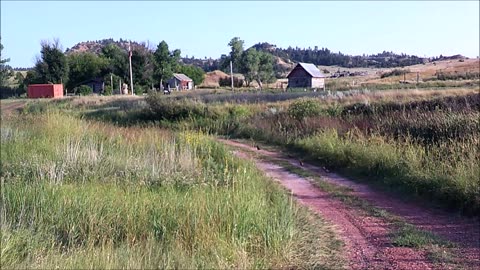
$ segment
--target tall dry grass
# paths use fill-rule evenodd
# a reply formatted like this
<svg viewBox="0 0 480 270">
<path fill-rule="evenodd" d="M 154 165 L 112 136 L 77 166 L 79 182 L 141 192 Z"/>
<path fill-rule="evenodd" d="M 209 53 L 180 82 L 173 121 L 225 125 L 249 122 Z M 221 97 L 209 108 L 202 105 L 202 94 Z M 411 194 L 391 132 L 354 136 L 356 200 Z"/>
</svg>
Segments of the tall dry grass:
<svg viewBox="0 0 480 270">
<path fill-rule="evenodd" d="M 194 132 L 173 133 L 155 128 L 119 127 L 103 123 L 88 121 L 60 112 L 46 109 L 40 114 L 29 113 L 3 120 L 1 129 L 2 161 L 0 173 L 2 181 L 0 208 L 1 216 L 1 268 L 38 268 L 42 269 L 65 268 L 117 269 L 124 268 L 270 268 L 323 266 L 329 268 L 341 267 L 339 256 L 340 243 L 335 240 L 332 231 L 317 219 L 308 223 L 309 214 L 297 207 L 287 195 L 255 169 L 253 164 L 237 159 L 224 148 L 202 133 Z M 302 239 L 308 238 L 314 233 L 318 239 L 312 242 L 317 252 L 302 253 Z"/>
</svg>

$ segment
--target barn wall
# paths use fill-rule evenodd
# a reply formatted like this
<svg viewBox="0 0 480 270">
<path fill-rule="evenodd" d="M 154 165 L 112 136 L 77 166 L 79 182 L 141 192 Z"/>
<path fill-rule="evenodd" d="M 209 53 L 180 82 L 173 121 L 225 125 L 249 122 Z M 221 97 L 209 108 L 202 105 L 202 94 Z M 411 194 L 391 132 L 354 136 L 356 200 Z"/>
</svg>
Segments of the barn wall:
<svg viewBox="0 0 480 270">
<path fill-rule="evenodd" d="M 288 76 L 288 87 L 293 88 L 310 88 L 311 86 L 311 75 L 306 72 L 301 66 L 297 66 L 292 70 Z"/>
<path fill-rule="evenodd" d="M 171 89 L 175 89 L 176 86 L 178 86 L 178 89 L 181 90 L 189 90 L 193 88 L 193 82 L 185 81 L 181 81 L 174 77 L 169 80 L 168 79 L 168 83 Z"/>
<path fill-rule="evenodd" d="M 323 78 L 312 78 L 311 81 L 311 87 L 314 88 L 322 88 L 322 90 L 325 86 L 325 79 Z"/>
<path fill-rule="evenodd" d="M 288 82 L 288 87 L 293 88 L 300 88 L 305 87 L 309 88 L 311 84 L 311 78 L 309 77 L 289 77 Z"/>
<path fill-rule="evenodd" d="M 175 89 L 176 85 L 178 85 L 176 86 L 180 85 L 180 81 L 174 77 L 169 80 L 168 81 L 169 86 L 171 89 Z"/>
</svg>

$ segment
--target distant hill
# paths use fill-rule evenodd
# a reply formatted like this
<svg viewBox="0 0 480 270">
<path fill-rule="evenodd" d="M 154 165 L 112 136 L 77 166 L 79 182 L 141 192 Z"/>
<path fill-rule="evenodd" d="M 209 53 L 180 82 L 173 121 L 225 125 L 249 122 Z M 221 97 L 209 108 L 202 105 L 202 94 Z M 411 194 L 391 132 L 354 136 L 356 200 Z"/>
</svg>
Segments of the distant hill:
<svg viewBox="0 0 480 270">
<path fill-rule="evenodd" d="M 68 54 L 76 52 L 91 52 L 96 54 L 100 53 L 102 48 L 108 45 L 113 44 L 125 50 L 128 50 L 129 44 L 129 40 L 124 40 L 120 38 L 120 40 L 116 41 L 111 38 L 109 39 L 105 39 L 101 40 L 91 41 L 80 42 L 70 48 L 66 49 L 65 53 Z M 131 41 L 132 48 L 141 47 L 145 48 L 149 45 L 144 42 L 140 43 L 135 41 Z"/>
<path fill-rule="evenodd" d="M 284 75 L 298 62 L 306 62 L 324 66 L 336 66 L 350 68 L 367 68 L 371 67 L 378 68 L 388 68 L 403 67 L 420 64 L 423 64 L 434 61 L 453 59 L 465 59 L 463 55 L 445 56 L 430 58 L 419 57 L 414 55 L 400 54 L 384 51 L 378 54 L 366 55 L 357 55 L 355 56 L 344 54 L 340 52 L 333 52 L 326 48 L 319 48 L 316 46 L 313 48 L 302 48 L 296 47 L 280 48 L 273 44 L 262 42 L 251 46 L 258 50 L 270 53 L 275 56 L 276 61 L 275 68 L 276 73 Z M 110 44 L 114 44 L 128 51 L 128 41 L 121 39 L 116 41 L 111 38 L 101 40 L 81 42 L 66 50 L 67 54 L 75 52 L 88 52 L 99 53 L 103 47 Z M 220 69 L 222 58 L 204 58 L 184 57 L 180 60 L 185 64 L 195 65 L 202 68 L 207 72 Z M 148 50 L 153 51 L 155 47 L 145 43 L 132 41 L 132 48 L 141 47 Z"/>
<path fill-rule="evenodd" d="M 273 44 L 270 44 L 265 42 L 253 45 L 252 47 L 262 51 L 268 52 L 276 56 L 281 58 L 285 61 L 300 62 L 306 62 L 318 65 L 331 66 L 338 66 L 351 68 L 356 67 L 371 67 L 382 68 L 401 67 L 425 63 L 430 61 L 430 59 L 412 55 L 400 54 L 384 51 L 384 52 L 372 55 L 361 55 L 353 56 L 344 54 L 340 52 L 333 52 L 326 48 L 319 48 L 316 46 L 313 48 L 301 48 L 297 47 L 279 48 Z"/>
<path fill-rule="evenodd" d="M 99 54 L 102 48 L 108 45 L 113 44 L 127 51 L 129 45 L 129 41 L 121 39 L 117 41 L 110 38 L 101 40 L 80 42 L 70 48 L 67 48 L 65 52 L 67 54 L 78 52 L 89 52 Z M 198 58 L 188 57 L 182 57 L 181 60 L 184 64 L 199 66 L 207 72 L 217 70 L 219 67 L 219 59 L 207 58 L 202 59 Z M 153 52 L 156 47 L 144 42 L 140 42 L 132 41 L 131 45 L 133 49 L 139 48 Z"/>
</svg>

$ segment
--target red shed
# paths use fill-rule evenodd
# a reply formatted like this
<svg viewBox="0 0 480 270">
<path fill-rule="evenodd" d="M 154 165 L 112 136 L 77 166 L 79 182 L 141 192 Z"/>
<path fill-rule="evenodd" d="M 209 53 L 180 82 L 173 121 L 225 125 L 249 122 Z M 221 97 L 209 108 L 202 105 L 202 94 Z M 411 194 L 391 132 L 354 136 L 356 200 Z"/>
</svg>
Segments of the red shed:
<svg viewBox="0 0 480 270">
<path fill-rule="evenodd" d="M 28 98 L 50 98 L 63 97 L 63 85 L 61 84 L 33 84 L 28 86 L 28 89 L 27 94 Z"/>
</svg>

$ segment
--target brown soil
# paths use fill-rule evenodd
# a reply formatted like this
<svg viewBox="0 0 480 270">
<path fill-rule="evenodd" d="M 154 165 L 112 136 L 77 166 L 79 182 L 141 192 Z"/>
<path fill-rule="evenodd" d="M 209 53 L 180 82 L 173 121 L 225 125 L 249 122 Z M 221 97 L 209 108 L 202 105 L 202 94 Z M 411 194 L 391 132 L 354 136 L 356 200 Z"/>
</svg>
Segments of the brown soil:
<svg viewBox="0 0 480 270">
<path fill-rule="evenodd" d="M 24 100 L 20 100 L 18 101 L 6 102 L 2 101 L 0 106 L 1 114 L 4 115 L 10 114 L 15 111 L 22 108 L 26 103 L 26 101 Z"/>
<path fill-rule="evenodd" d="M 203 82 L 200 86 L 205 87 L 219 87 L 219 82 L 220 78 L 228 77 L 229 75 L 220 70 L 216 70 L 211 72 L 206 73 L 205 78 Z"/>
<path fill-rule="evenodd" d="M 452 265 L 442 265 L 432 263 L 424 250 L 392 246 L 390 236 L 392 226 L 383 219 L 366 215 L 359 210 L 348 207 L 313 185 L 309 180 L 289 172 L 285 168 L 270 162 L 255 159 L 256 166 L 293 193 L 299 202 L 307 206 L 338 228 L 339 233 L 346 245 L 346 253 L 351 269 L 425 269 L 450 268 Z M 318 167 L 308 164 L 301 166 L 298 160 L 284 157 L 280 153 L 257 149 L 249 145 L 229 140 L 220 140 L 221 142 L 234 147 L 251 151 L 255 151 L 260 155 L 288 162 L 293 165 L 317 174 L 326 182 L 340 186 L 345 186 L 353 189 L 353 195 L 365 200 L 378 208 L 383 209 L 405 220 L 416 227 L 433 233 L 458 245 L 453 251 L 461 257 L 460 265 L 474 269 L 480 268 L 480 224 L 478 218 L 466 218 L 436 209 L 428 209 L 412 202 L 406 202 L 385 193 L 373 190 L 369 187 L 333 173 L 328 173 Z M 236 152 L 240 157 L 254 159 L 251 155 L 241 152 Z"/>
</svg>

